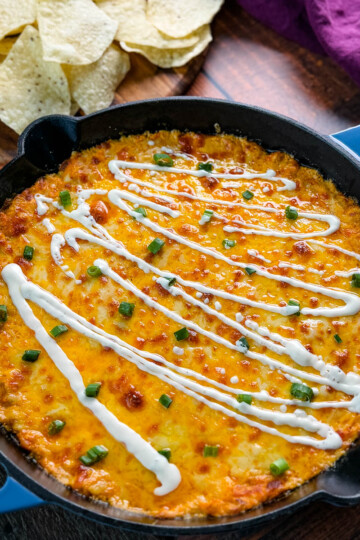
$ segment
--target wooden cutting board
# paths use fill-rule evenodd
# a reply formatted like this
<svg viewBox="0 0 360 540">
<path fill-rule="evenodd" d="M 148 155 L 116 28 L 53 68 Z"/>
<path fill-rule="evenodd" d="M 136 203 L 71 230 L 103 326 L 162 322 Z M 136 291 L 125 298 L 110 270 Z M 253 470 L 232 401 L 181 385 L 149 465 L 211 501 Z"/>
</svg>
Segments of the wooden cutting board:
<svg viewBox="0 0 360 540">
<path fill-rule="evenodd" d="M 165 97 L 184 94 L 199 72 L 204 61 L 207 50 L 186 65 L 182 67 L 170 69 L 162 69 L 155 66 L 140 55 L 136 54 L 131 54 L 131 69 L 117 90 L 113 104 L 115 105 L 131 101 L 161 97 Z M 0 121 L 0 169 L 16 156 L 17 146 L 18 135 L 8 127 Z"/>
</svg>

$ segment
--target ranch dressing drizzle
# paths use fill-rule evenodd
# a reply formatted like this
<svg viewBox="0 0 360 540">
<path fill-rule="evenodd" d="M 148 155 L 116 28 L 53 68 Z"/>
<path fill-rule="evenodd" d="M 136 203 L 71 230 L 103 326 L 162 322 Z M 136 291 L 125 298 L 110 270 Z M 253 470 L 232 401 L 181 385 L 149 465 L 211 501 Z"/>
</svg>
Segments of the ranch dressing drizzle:
<svg viewBox="0 0 360 540">
<path fill-rule="evenodd" d="M 56 342 L 46 331 L 34 314 L 26 301 L 30 299 L 42 307 L 41 296 L 37 294 L 38 289 L 35 285 L 27 281 L 19 266 L 15 264 L 9 264 L 2 271 L 2 276 L 8 287 L 10 296 L 25 324 L 34 331 L 37 339 L 53 361 L 57 368 L 67 379 L 72 389 L 81 403 L 93 413 L 115 439 L 125 445 L 128 451 L 134 455 L 145 467 L 154 473 L 162 485 L 154 490 L 155 495 L 164 495 L 176 489 L 182 479 L 176 465 L 171 464 L 137 433 L 126 425 L 119 421 L 98 399 L 86 397 L 84 384 L 80 373 Z M 62 322 L 68 322 L 65 315 Z M 57 301 L 59 305 L 61 312 L 61 303 Z"/>
<path fill-rule="evenodd" d="M 46 203 L 52 203 L 53 201 L 51 198 L 44 196 L 40 194 L 35 194 L 35 200 L 37 207 L 37 214 L 40 216 L 45 215 L 49 208 Z"/>
<path fill-rule="evenodd" d="M 177 487 L 180 481 L 180 474 L 176 466 L 159 459 L 155 450 L 132 430 L 120 422 L 99 401 L 94 406 L 92 397 L 88 406 L 88 399 L 84 394 L 85 387 L 80 374 L 74 365 L 46 332 L 25 300 L 31 300 L 49 313 L 82 334 L 99 342 L 104 346 L 108 346 L 120 355 L 134 363 L 141 369 L 155 375 L 187 394 L 215 409 L 266 432 L 279 436 L 290 442 L 303 444 L 325 449 L 335 449 L 341 447 L 341 438 L 332 428 L 309 415 L 298 415 L 294 413 L 281 413 L 244 404 L 211 388 L 204 387 L 193 381 L 185 379 L 160 366 L 145 361 L 125 347 L 119 347 L 111 335 L 99 329 L 86 321 L 52 295 L 26 279 L 18 265 L 9 263 L 2 271 L 2 275 L 9 288 L 10 295 L 25 323 L 34 330 L 37 338 L 59 369 L 68 379 L 79 400 L 92 411 L 115 438 L 126 445 L 127 449 L 147 468 L 153 471 L 163 485 L 153 492 L 158 495 L 164 495 Z M 301 428 L 318 434 L 323 440 L 307 436 L 293 436 L 261 424 L 215 403 L 196 393 L 199 389 L 203 395 L 221 401 L 247 414 L 253 415 L 265 421 L 271 421 L 278 425 L 288 425 Z M 61 357 L 57 354 L 59 349 L 62 353 Z"/>
<path fill-rule="evenodd" d="M 328 249 L 334 249 L 344 254 L 351 256 L 360 261 L 360 254 L 357 253 L 343 248 L 334 244 L 331 244 L 323 242 L 316 240 L 309 240 L 309 242 L 316 244 Z"/>
<path fill-rule="evenodd" d="M 342 300 L 345 304 L 345 306 L 330 308 L 321 307 L 317 308 L 302 308 L 300 313 L 329 317 L 337 317 L 357 314 L 360 309 L 360 297 L 344 291 L 340 291 L 309 283 L 293 278 L 270 273 L 256 265 L 252 264 L 251 267 L 256 270 L 257 274 L 276 281 L 289 283 L 290 285 L 324 295 L 334 299 Z M 163 235 L 198 251 L 223 261 L 233 266 L 244 268 L 248 267 L 247 263 L 242 263 L 234 261 L 216 250 L 207 248 L 195 242 L 189 240 L 163 227 L 140 215 L 138 221 L 155 232 Z M 111 202 L 132 216 L 133 212 L 129 206 L 123 202 L 118 190 L 114 189 L 108 193 L 108 197 Z"/>
<path fill-rule="evenodd" d="M 271 263 L 271 261 L 270 260 L 265 258 L 264 256 L 260 255 L 258 251 L 254 249 L 248 249 L 247 252 L 250 256 L 257 258 L 267 263 Z"/>
<path fill-rule="evenodd" d="M 141 204 L 159 212 L 169 214 L 171 217 L 176 218 L 180 216 L 180 212 L 171 209 L 165 206 L 160 205 L 134 195 L 126 191 L 119 190 L 119 195 L 123 199 L 136 204 Z M 136 218 L 138 217 L 139 213 L 133 211 L 132 216 Z"/>
<path fill-rule="evenodd" d="M 62 235 L 57 233 L 52 236 L 50 249 L 52 257 L 56 265 L 60 267 L 65 274 L 67 276 L 73 279 L 76 279 L 74 273 L 67 268 L 70 268 L 66 265 L 63 265 L 63 259 L 61 254 L 60 249 L 65 246 L 65 240 Z M 76 280 L 77 285 L 81 283 L 80 280 Z"/>
<path fill-rule="evenodd" d="M 280 268 L 289 268 L 302 271 L 306 271 L 317 274 L 322 275 L 324 274 L 324 271 L 319 270 L 312 268 L 306 267 L 302 265 L 294 264 L 283 261 L 279 261 L 278 266 Z"/>
<path fill-rule="evenodd" d="M 121 160 L 111 160 L 109 163 L 109 168 L 112 173 L 115 174 L 119 168 L 125 169 L 146 170 L 161 172 L 169 172 L 175 174 L 186 174 L 200 178 L 205 177 L 212 177 L 222 179 L 236 180 L 237 179 L 266 179 L 270 181 L 278 182 L 279 181 L 283 183 L 283 187 L 277 189 L 278 191 L 289 190 L 293 190 L 297 187 L 295 181 L 280 177 L 276 177 L 276 172 L 270 169 L 265 173 L 253 173 L 245 172 L 239 174 L 208 172 L 204 170 L 185 169 L 173 167 L 165 167 L 150 163 L 141 163 L 129 162 Z M 242 183 L 232 183 L 237 187 L 242 187 Z M 231 187 L 225 185 L 229 183 L 224 182 L 224 187 Z"/>
<path fill-rule="evenodd" d="M 170 203 L 174 204 L 178 204 L 177 203 L 173 198 L 157 194 L 158 193 L 151 193 L 145 189 L 141 189 L 137 184 L 133 183 L 127 186 L 128 191 L 133 191 L 139 194 L 144 197 L 151 198 L 156 198 L 161 201 Z"/>
<path fill-rule="evenodd" d="M 56 231 L 55 227 L 48 218 L 44 218 L 42 221 L 42 223 L 46 229 L 49 234 L 51 234 Z"/>
<path fill-rule="evenodd" d="M 194 156 L 187 154 L 181 152 L 175 151 L 167 147 L 163 146 L 162 148 L 161 146 L 161 152 L 164 152 L 174 156 L 179 157 L 185 160 L 190 161 L 196 161 L 196 159 Z"/>
</svg>

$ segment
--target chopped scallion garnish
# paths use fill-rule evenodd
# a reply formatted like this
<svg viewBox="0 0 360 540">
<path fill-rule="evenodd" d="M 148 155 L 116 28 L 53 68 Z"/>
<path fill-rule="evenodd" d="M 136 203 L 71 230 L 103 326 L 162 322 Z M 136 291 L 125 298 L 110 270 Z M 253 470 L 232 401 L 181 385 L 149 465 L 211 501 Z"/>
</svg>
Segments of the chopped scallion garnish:
<svg viewBox="0 0 360 540">
<path fill-rule="evenodd" d="M 203 456 L 206 457 L 217 457 L 218 455 L 219 450 L 218 446 L 205 445 L 203 451 Z"/>
<path fill-rule="evenodd" d="M 181 341 L 187 339 L 189 336 L 189 332 L 187 328 L 185 327 L 179 330 L 174 332 L 174 335 L 177 341 Z"/>
<path fill-rule="evenodd" d="M 360 273 L 356 273 L 352 275 L 351 286 L 359 288 L 360 286 Z"/>
<path fill-rule="evenodd" d="M 246 190 L 242 193 L 242 197 L 246 200 L 249 200 L 253 198 L 254 197 L 254 193 L 250 192 L 252 191 Z"/>
<path fill-rule="evenodd" d="M 30 246 L 25 246 L 24 249 L 23 254 L 23 258 L 25 258 L 27 260 L 32 260 L 34 254 L 35 248 L 34 248 Z"/>
<path fill-rule="evenodd" d="M 299 316 L 300 314 L 300 304 L 297 300 L 293 300 L 291 299 L 288 301 L 288 305 L 291 306 L 298 306 L 299 310 L 291 315 L 294 315 Z"/>
<path fill-rule="evenodd" d="M 222 244 L 225 249 L 229 249 L 235 246 L 236 244 L 236 240 L 226 239 L 225 238 L 222 242 Z"/>
<path fill-rule="evenodd" d="M 0 305 L 0 322 L 2 322 L 2 323 L 7 321 L 8 312 L 7 311 L 7 306 L 5 305 Z"/>
<path fill-rule="evenodd" d="M 284 458 L 280 458 L 276 460 L 270 465 L 270 471 L 272 475 L 277 476 L 281 475 L 285 472 L 290 468 L 287 462 Z"/>
<path fill-rule="evenodd" d="M 99 393 L 101 387 L 101 383 L 99 382 L 94 382 L 96 383 L 91 383 L 86 387 L 85 392 L 86 396 L 89 397 L 97 397 Z"/>
<path fill-rule="evenodd" d="M 158 238 L 156 238 L 148 245 L 147 249 L 153 254 L 156 254 L 161 250 L 165 243 L 164 241 Z"/>
<path fill-rule="evenodd" d="M 309 402 L 313 399 L 314 395 L 312 388 L 311 388 L 306 385 L 302 383 L 293 383 L 291 386 L 290 392 L 293 397 L 302 401 L 307 401 Z"/>
<path fill-rule="evenodd" d="M 212 172 L 213 170 L 213 164 L 209 162 L 200 162 L 197 167 L 199 171 L 200 170 L 203 170 L 207 172 Z"/>
<path fill-rule="evenodd" d="M 169 287 L 174 285 L 176 282 L 176 278 L 174 277 L 165 277 L 164 279 L 168 280 L 168 285 Z"/>
<path fill-rule="evenodd" d="M 55 338 L 64 333 L 68 331 L 68 329 L 66 325 L 56 325 L 50 332 L 50 334 Z"/>
<path fill-rule="evenodd" d="M 248 275 L 252 275 L 252 274 L 256 273 L 256 270 L 252 268 L 248 267 L 245 267 L 245 270 Z"/>
<path fill-rule="evenodd" d="M 213 211 L 209 209 L 205 209 L 205 210 L 202 215 L 200 222 L 200 224 L 204 224 L 210 222 L 214 212 Z"/>
<path fill-rule="evenodd" d="M 29 362 L 35 362 L 38 358 L 41 352 L 40 350 L 25 350 L 25 351 L 22 357 L 22 360 Z"/>
<path fill-rule="evenodd" d="M 298 218 L 298 213 L 297 209 L 289 205 L 285 209 L 285 214 L 288 219 L 295 220 Z"/>
<path fill-rule="evenodd" d="M 137 207 L 139 208 L 134 209 L 134 213 L 135 212 L 142 215 L 143 217 L 147 217 L 147 213 L 145 208 L 141 207 Z M 134 215 L 133 218 L 133 219 L 137 219 Z"/>
<path fill-rule="evenodd" d="M 91 277 L 99 277 L 102 275 L 102 271 L 101 270 L 98 266 L 93 265 L 87 268 L 87 274 Z"/>
<path fill-rule="evenodd" d="M 108 450 L 105 446 L 101 445 L 97 445 L 88 450 L 87 453 L 79 458 L 82 463 L 87 466 L 91 465 L 99 461 L 104 458 L 108 455 Z"/>
<path fill-rule="evenodd" d="M 334 340 L 338 343 L 342 343 L 342 340 L 338 334 L 335 334 L 334 336 Z"/>
<path fill-rule="evenodd" d="M 158 153 L 154 154 L 153 158 L 156 165 L 164 167 L 172 167 L 173 165 L 173 160 L 168 154 L 164 153 Z"/>
<path fill-rule="evenodd" d="M 246 404 L 251 405 L 252 401 L 252 396 L 248 394 L 239 394 L 236 398 L 239 403 L 245 402 Z"/>
<path fill-rule="evenodd" d="M 246 338 L 246 337 L 243 336 L 238 340 L 236 344 L 238 348 L 239 348 L 241 352 L 246 352 L 249 350 L 250 346 Z"/>
<path fill-rule="evenodd" d="M 60 432 L 65 427 L 66 423 L 66 422 L 59 420 L 55 420 L 51 422 L 48 428 L 48 432 L 50 435 L 54 435 Z"/>
<path fill-rule="evenodd" d="M 71 200 L 70 192 L 67 190 L 63 190 L 65 191 L 61 191 L 59 195 L 60 201 L 60 202 L 63 207 L 70 206 L 72 201 Z"/>
<path fill-rule="evenodd" d="M 164 448 L 166 449 L 158 450 L 158 453 L 165 457 L 168 461 L 170 461 L 171 455 L 171 450 L 168 448 Z"/>
<path fill-rule="evenodd" d="M 172 402 L 172 399 L 166 394 L 162 394 L 159 399 L 159 402 L 163 407 L 168 408 L 169 408 Z"/>
<path fill-rule="evenodd" d="M 132 316 L 135 308 L 135 304 L 133 303 L 125 302 L 121 302 L 119 307 L 118 310 L 120 314 L 128 318 Z"/>
</svg>

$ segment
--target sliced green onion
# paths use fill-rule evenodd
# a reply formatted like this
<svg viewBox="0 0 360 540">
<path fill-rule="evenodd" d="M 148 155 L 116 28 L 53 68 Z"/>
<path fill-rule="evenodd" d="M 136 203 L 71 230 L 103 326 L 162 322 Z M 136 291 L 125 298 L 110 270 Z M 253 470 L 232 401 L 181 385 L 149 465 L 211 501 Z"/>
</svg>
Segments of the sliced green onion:
<svg viewBox="0 0 360 540">
<path fill-rule="evenodd" d="M 155 238 L 147 247 L 147 248 L 152 254 L 156 254 L 161 250 L 165 243 L 166 242 L 158 238 Z"/>
<path fill-rule="evenodd" d="M 295 220 L 298 218 L 298 213 L 297 209 L 289 205 L 285 209 L 285 214 L 288 219 Z"/>
<path fill-rule="evenodd" d="M 51 422 L 48 428 L 48 432 L 50 435 L 54 435 L 60 432 L 65 427 L 66 423 L 66 422 L 59 420 L 55 420 Z"/>
<path fill-rule="evenodd" d="M 172 402 L 172 399 L 166 394 L 162 394 L 159 399 L 159 402 L 163 407 L 168 408 L 169 408 Z"/>
<path fill-rule="evenodd" d="M 306 385 L 302 383 L 293 383 L 291 386 L 290 392 L 293 397 L 302 401 L 306 401 L 310 402 L 313 398 L 314 394 L 312 389 Z"/>
<path fill-rule="evenodd" d="M 248 275 L 252 275 L 252 274 L 256 273 L 256 270 L 252 268 L 248 267 L 245 267 L 245 270 Z"/>
<path fill-rule="evenodd" d="M 197 167 L 199 171 L 200 170 L 203 170 L 207 172 L 212 172 L 213 168 L 213 164 L 209 162 L 200 162 Z"/>
<path fill-rule="evenodd" d="M 101 383 L 99 382 L 94 382 L 96 383 L 91 383 L 86 387 L 85 392 L 86 396 L 89 397 L 97 397 L 99 393 L 101 387 Z"/>
<path fill-rule="evenodd" d="M 202 215 L 200 222 L 200 224 L 204 224 L 210 222 L 214 212 L 213 211 L 209 209 L 205 209 L 205 210 Z"/>
<path fill-rule="evenodd" d="M 251 405 L 252 401 L 252 396 L 248 394 L 241 394 L 236 397 L 236 398 L 239 403 L 245 402 L 246 404 Z"/>
<path fill-rule="evenodd" d="M 334 336 L 334 340 L 338 343 L 342 343 L 342 340 L 338 334 L 335 334 Z"/>
<path fill-rule="evenodd" d="M 79 458 L 82 463 L 87 466 L 91 465 L 99 461 L 104 458 L 108 455 L 108 450 L 105 446 L 101 445 L 97 445 L 88 450 L 85 455 L 84 455 Z"/>
<path fill-rule="evenodd" d="M 130 317 L 132 316 L 134 311 L 135 305 L 134 303 L 125 302 L 121 302 L 119 307 L 118 310 L 120 314 L 126 317 Z"/>
<path fill-rule="evenodd" d="M 181 341 L 187 339 L 189 336 L 189 332 L 187 328 L 185 327 L 179 330 L 174 332 L 174 335 L 177 341 Z"/>
<path fill-rule="evenodd" d="M 216 446 L 205 445 L 203 451 L 203 456 L 206 457 L 216 457 L 218 456 L 219 448 Z"/>
<path fill-rule="evenodd" d="M 64 333 L 68 331 L 68 329 L 66 325 L 56 325 L 50 332 L 50 334 L 55 338 Z"/>
<path fill-rule="evenodd" d="M 67 190 L 63 190 L 65 191 L 61 191 L 59 195 L 60 201 L 62 206 L 65 207 L 71 205 L 71 199 L 70 192 Z"/>
<path fill-rule="evenodd" d="M 229 249 L 235 246 L 236 244 L 236 240 L 224 239 L 222 242 L 222 244 L 225 249 Z"/>
<path fill-rule="evenodd" d="M 6 322 L 7 320 L 8 314 L 7 310 L 7 306 L 5 305 L 0 305 L 0 322 Z"/>
<path fill-rule="evenodd" d="M 22 357 L 22 360 L 30 362 L 35 362 L 38 358 L 41 352 L 40 350 L 25 350 L 25 351 Z"/>
<path fill-rule="evenodd" d="M 170 461 L 171 455 L 171 450 L 168 448 L 164 448 L 166 449 L 158 450 L 158 453 L 165 457 L 168 461 Z"/>
<path fill-rule="evenodd" d="M 23 254 L 23 258 L 25 258 L 27 260 L 32 260 L 34 254 L 35 248 L 34 248 L 30 246 L 25 246 L 24 249 Z"/>
<path fill-rule="evenodd" d="M 284 458 L 280 458 L 276 460 L 270 465 L 270 471 L 272 475 L 277 476 L 281 475 L 285 472 L 290 468 L 287 462 Z"/>
<path fill-rule="evenodd" d="M 176 282 L 176 278 L 174 277 L 165 277 L 164 279 L 168 280 L 168 285 L 169 287 L 174 285 Z"/>
<path fill-rule="evenodd" d="M 101 270 L 98 266 L 93 265 L 87 268 L 87 274 L 91 277 L 99 277 L 102 275 L 102 271 Z"/>
<path fill-rule="evenodd" d="M 172 167 L 173 165 L 173 160 L 168 154 L 164 153 L 155 153 L 153 157 L 154 161 L 156 164 L 156 165 L 164 167 Z"/>
<path fill-rule="evenodd" d="M 249 350 L 250 346 L 246 338 L 246 337 L 243 336 L 238 340 L 236 344 L 241 351 L 242 352 L 246 352 Z"/>
<path fill-rule="evenodd" d="M 360 286 L 360 273 L 356 273 L 352 275 L 351 286 L 359 288 Z"/>
<path fill-rule="evenodd" d="M 253 198 L 254 197 L 254 193 L 250 192 L 252 191 L 246 190 L 242 193 L 242 197 L 246 200 L 249 200 Z"/>
<path fill-rule="evenodd" d="M 299 302 L 296 300 L 289 300 L 288 303 L 289 306 L 298 306 L 299 310 L 291 315 L 294 315 L 299 316 L 300 314 L 300 302 Z"/>
<path fill-rule="evenodd" d="M 145 208 L 141 207 L 137 207 L 139 208 L 134 209 L 134 212 L 138 212 L 137 213 L 142 215 L 143 217 L 147 217 L 147 213 Z M 134 215 L 133 218 L 133 219 L 137 219 Z"/>
</svg>

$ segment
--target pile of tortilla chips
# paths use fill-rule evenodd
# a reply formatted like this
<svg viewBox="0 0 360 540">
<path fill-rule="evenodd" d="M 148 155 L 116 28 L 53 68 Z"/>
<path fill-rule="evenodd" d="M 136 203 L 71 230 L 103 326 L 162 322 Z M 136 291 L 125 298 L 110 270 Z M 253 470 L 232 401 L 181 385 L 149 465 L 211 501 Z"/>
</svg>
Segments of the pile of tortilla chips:
<svg viewBox="0 0 360 540">
<path fill-rule="evenodd" d="M 164 68 L 180 67 L 203 51 L 212 39 L 209 23 L 222 6 L 222 0 L 0 0 L 0 119 L 19 134 L 33 120 L 48 114 L 74 114 L 80 109 L 87 114 L 111 105 L 116 89 L 131 67 L 128 52 L 140 53 L 156 66 Z"/>
</svg>

